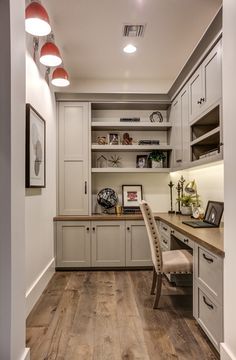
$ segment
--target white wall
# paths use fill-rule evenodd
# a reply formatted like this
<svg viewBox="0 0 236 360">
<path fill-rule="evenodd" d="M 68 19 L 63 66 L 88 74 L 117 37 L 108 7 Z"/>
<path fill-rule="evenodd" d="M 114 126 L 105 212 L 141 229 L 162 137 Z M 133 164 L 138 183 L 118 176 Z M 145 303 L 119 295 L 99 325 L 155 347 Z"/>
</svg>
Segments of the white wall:
<svg viewBox="0 0 236 360">
<path fill-rule="evenodd" d="M 41 115 L 46 120 L 46 188 L 40 189 L 26 189 L 25 198 L 25 217 L 26 239 L 26 285 L 27 307 L 27 313 L 29 312 L 52 274 L 53 261 L 54 257 L 53 242 L 53 217 L 56 213 L 56 111 L 54 94 L 50 89 L 44 78 L 44 74 L 45 68 L 39 66 L 34 61 L 31 55 L 32 45 L 32 37 L 27 35 L 26 70 L 26 102 L 30 103 Z"/>
<path fill-rule="evenodd" d="M 169 189 L 168 184 L 170 180 L 170 176 L 166 173 L 154 174 L 127 174 L 108 173 L 103 174 L 93 174 L 92 188 L 93 198 L 93 205 L 92 212 L 98 212 L 101 210 L 96 201 L 97 194 L 101 189 L 106 187 L 110 187 L 116 191 L 119 196 L 120 203 L 122 203 L 122 184 L 128 185 L 130 184 L 137 185 L 141 184 L 142 186 L 144 199 L 149 202 L 151 207 L 153 211 L 158 212 L 164 212 L 168 211 L 170 206 Z"/>
<path fill-rule="evenodd" d="M 25 348 L 25 267 L 24 212 L 24 182 L 25 176 L 24 172 L 25 144 L 25 43 L 24 16 L 25 2 L 21 0 L 2 0 L 0 4 L 0 37 L 1 43 L 0 72 L 0 125 L 0 195 L 1 199 L 0 206 L 0 356 L 1 360 L 16 360 L 25 359 L 27 352 Z"/>
<path fill-rule="evenodd" d="M 184 186 L 187 182 L 195 179 L 197 186 L 198 195 L 200 196 L 201 205 L 204 208 L 206 208 L 208 200 L 220 201 L 224 201 L 224 167 L 223 163 L 214 163 L 209 165 L 193 168 L 187 170 L 175 172 L 176 173 L 171 173 L 171 178 L 175 185 L 176 186 L 182 174 L 185 180 Z M 174 199 L 177 197 L 176 190 Z"/>
<path fill-rule="evenodd" d="M 224 279 L 224 343 L 222 344 L 221 353 L 222 359 L 236 359 L 236 333 L 235 329 L 236 319 L 236 313 L 235 309 L 236 299 L 235 276 L 236 272 L 236 252 L 235 229 L 235 186 L 236 182 L 235 139 L 236 129 L 235 112 L 236 96 L 235 87 L 236 75 L 235 71 L 236 57 L 236 28 L 235 24 L 236 16 L 236 4 L 235 0 L 224 0 L 223 3 L 223 89 L 223 108 L 224 130 L 224 147 L 225 169 L 225 234 L 224 232 L 225 246 Z"/>
</svg>

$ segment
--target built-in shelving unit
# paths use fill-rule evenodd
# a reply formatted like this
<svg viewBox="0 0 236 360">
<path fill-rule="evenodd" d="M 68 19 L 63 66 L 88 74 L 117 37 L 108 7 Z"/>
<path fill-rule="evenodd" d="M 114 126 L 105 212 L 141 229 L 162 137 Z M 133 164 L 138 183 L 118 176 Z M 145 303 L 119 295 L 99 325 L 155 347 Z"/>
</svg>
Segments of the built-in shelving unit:
<svg viewBox="0 0 236 360">
<path fill-rule="evenodd" d="M 129 130 L 156 131 L 165 131 L 171 128 L 172 126 L 171 122 L 153 123 L 147 122 L 147 121 L 127 123 L 119 123 L 116 121 L 112 122 L 104 121 L 93 121 L 91 125 L 93 131 L 94 130 L 105 130 L 103 129 L 110 130 Z"/>
<path fill-rule="evenodd" d="M 164 145 L 135 145 L 137 144 L 131 145 L 102 145 L 92 144 L 92 150 L 101 152 L 102 151 L 133 151 L 137 152 L 147 151 L 149 152 L 153 150 L 170 150 L 172 149 L 170 145 L 162 144 Z"/>
<path fill-rule="evenodd" d="M 221 135 L 220 116 L 220 105 L 218 105 L 208 113 L 200 119 L 194 122 L 191 126 L 191 140 L 190 144 L 191 148 L 192 161 L 204 162 L 204 161 L 212 159 L 216 160 L 223 157 L 219 154 L 221 153 L 221 146 L 222 144 L 221 139 L 222 133 Z"/>
<path fill-rule="evenodd" d="M 120 168 L 108 167 L 106 168 L 92 168 L 92 173 L 166 173 L 170 172 L 170 168 Z"/>
</svg>

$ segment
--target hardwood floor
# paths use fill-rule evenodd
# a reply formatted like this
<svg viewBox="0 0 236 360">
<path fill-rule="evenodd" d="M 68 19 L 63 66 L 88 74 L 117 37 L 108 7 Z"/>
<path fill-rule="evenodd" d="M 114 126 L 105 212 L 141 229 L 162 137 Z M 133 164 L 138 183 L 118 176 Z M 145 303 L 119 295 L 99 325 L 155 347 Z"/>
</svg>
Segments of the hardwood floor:
<svg viewBox="0 0 236 360">
<path fill-rule="evenodd" d="M 52 279 L 27 320 L 27 345 L 31 350 L 31 360 L 134 360 L 205 359 L 219 359 L 218 355 L 192 317 L 192 294 L 182 295 L 183 290 L 170 287 L 167 281 L 164 282 L 160 304 L 160 309 L 154 310 L 152 308 L 154 297 L 150 293 L 152 275 L 150 271 L 81 271 L 77 272 L 57 272 Z"/>
</svg>

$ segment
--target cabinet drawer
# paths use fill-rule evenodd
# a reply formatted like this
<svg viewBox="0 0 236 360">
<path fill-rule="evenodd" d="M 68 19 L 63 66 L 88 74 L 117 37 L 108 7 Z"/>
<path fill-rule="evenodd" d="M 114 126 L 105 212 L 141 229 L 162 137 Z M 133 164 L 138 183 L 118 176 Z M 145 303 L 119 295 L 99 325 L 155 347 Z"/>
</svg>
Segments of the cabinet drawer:
<svg viewBox="0 0 236 360">
<path fill-rule="evenodd" d="M 171 230 L 171 235 L 172 235 L 186 245 L 193 249 L 194 247 L 194 242 L 186 236 L 181 233 L 179 233 L 179 232 L 175 230 Z"/>
<path fill-rule="evenodd" d="M 197 249 L 197 261 L 195 261 L 197 268 L 195 273 L 199 282 L 204 285 L 211 294 L 216 298 L 219 303 L 222 303 L 223 281 L 223 259 L 202 248 L 198 246 Z"/>
<path fill-rule="evenodd" d="M 170 227 L 164 223 L 160 221 L 160 225 L 159 229 L 161 234 L 163 234 L 167 236 L 170 236 Z"/>
<path fill-rule="evenodd" d="M 202 289 L 198 287 L 197 290 L 198 301 L 197 310 L 197 320 L 200 325 L 209 337 L 216 348 L 219 350 L 219 345 L 223 338 L 223 334 L 222 311 L 222 307 L 205 293 Z"/>
<path fill-rule="evenodd" d="M 167 237 L 169 236 L 166 236 L 162 234 L 161 233 L 160 240 L 161 247 L 163 251 L 171 249 L 170 248 L 170 238 Z"/>
</svg>

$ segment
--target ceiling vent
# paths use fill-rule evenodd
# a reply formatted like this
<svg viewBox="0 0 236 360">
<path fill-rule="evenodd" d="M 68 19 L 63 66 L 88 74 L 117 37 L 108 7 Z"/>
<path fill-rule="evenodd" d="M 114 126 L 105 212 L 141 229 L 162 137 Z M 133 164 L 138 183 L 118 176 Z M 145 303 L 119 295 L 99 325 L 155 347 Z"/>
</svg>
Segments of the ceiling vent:
<svg viewBox="0 0 236 360">
<path fill-rule="evenodd" d="M 129 24 L 125 24 L 123 28 L 123 36 L 128 37 L 140 37 L 144 36 L 144 33 L 146 25 L 144 24 L 133 25 Z"/>
</svg>

